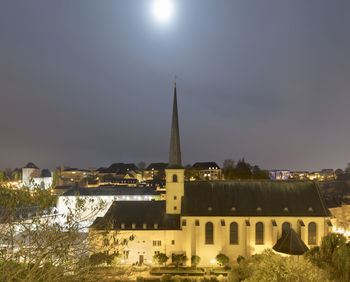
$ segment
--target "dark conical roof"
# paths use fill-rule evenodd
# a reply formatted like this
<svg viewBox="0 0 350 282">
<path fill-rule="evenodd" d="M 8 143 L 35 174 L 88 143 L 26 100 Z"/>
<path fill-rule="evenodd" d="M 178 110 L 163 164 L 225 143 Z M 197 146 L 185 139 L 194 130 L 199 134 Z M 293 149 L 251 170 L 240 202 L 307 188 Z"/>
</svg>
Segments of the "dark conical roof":
<svg viewBox="0 0 350 282">
<path fill-rule="evenodd" d="M 33 162 L 29 162 L 24 168 L 31 168 L 38 169 L 38 168 Z"/>
<path fill-rule="evenodd" d="M 275 251 L 287 254 L 294 255 L 301 255 L 305 253 L 305 252 L 309 250 L 307 246 L 305 244 L 297 234 L 291 227 L 287 232 L 286 231 L 273 247 Z"/>
<path fill-rule="evenodd" d="M 179 128 L 178 119 L 177 98 L 176 84 L 175 82 L 174 89 L 174 97 L 173 108 L 172 123 L 171 132 L 170 147 L 169 160 L 169 164 L 168 168 L 182 168 L 181 158 L 180 141 Z"/>
</svg>

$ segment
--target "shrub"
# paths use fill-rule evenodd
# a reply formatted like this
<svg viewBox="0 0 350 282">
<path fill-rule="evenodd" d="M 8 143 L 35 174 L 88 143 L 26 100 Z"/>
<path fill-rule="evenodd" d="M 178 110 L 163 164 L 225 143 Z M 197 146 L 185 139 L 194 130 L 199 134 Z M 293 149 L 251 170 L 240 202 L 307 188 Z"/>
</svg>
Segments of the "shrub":
<svg viewBox="0 0 350 282">
<path fill-rule="evenodd" d="M 224 254 L 221 253 L 217 255 L 216 258 L 217 263 L 221 266 L 223 266 L 227 264 L 228 264 L 229 260 L 229 257 Z"/>
<path fill-rule="evenodd" d="M 191 265 L 197 267 L 197 266 L 200 262 L 200 257 L 196 255 L 193 255 L 191 258 Z"/>
</svg>

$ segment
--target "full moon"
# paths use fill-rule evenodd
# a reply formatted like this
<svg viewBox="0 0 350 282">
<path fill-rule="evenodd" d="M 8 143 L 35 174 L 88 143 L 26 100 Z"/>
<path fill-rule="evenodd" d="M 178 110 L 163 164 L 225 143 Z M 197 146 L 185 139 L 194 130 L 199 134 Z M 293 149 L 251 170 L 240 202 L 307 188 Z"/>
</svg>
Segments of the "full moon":
<svg viewBox="0 0 350 282">
<path fill-rule="evenodd" d="M 173 10 L 173 6 L 170 0 L 155 0 L 154 4 L 153 5 L 153 11 L 155 18 L 161 21 L 165 21 L 169 19 L 171 17 Z"/>
</svg>

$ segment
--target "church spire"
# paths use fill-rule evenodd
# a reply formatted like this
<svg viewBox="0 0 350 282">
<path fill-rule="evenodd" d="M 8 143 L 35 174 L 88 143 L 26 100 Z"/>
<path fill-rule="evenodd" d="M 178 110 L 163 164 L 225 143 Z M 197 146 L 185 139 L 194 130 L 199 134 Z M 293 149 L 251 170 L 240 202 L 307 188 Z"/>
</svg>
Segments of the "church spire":
<svg viewBox="0 0 350 282">
<path fill-rule="evenodd" d="M 176 83 L 175 81 L 174 88 L 174 97 L 173 106 L 172 123 L 171 132 L 170 147 L 169 160 L 169 164 L 168 168 L 182 168 L 181 160 L 180 139 L 179 130 L 178 119 L 177 98 Z"/>
</svg>

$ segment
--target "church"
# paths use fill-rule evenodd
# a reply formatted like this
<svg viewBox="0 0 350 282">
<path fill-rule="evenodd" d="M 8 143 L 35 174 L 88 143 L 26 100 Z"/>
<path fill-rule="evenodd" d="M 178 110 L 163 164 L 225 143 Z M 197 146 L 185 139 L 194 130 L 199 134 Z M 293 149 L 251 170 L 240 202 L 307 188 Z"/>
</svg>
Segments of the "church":
<svg viewBox="0 0 350 282">
<path fill-rule="evenodd" d="M 90 247 L 91 252 L 118 253 L 122 255 L 122 264 L 152 264 L 153 256 L 157 253 L 164 253 L 170 257 L 174 254 L 185 254 L 188 259 L 187 264 L 191 263 L 191 257 L 195 255 L 200 257 L 202 266 L 210 266 L 219 253 L 227 255 L 232 263 L 239 256 L 248 256 L 273 247 L 282 234 L 292 228 L 309 248 L 320 245 L 322 237 L 331 231 L 330 214 L 320 193 L 317 182 L 307 181 L 240 180 L 220 181 L 184 181 L 184 170 L 181 160 L 180 138 L 179 131 L 176 84 L 175 83 L 170 144 L 169 164 L 166 170 L 166 199 L 158 201 L 114 201 L 104 216 L 96 219 L 89 229 Z M 117 243 L 113 246 L 112 241 Z"/>
</svg>

